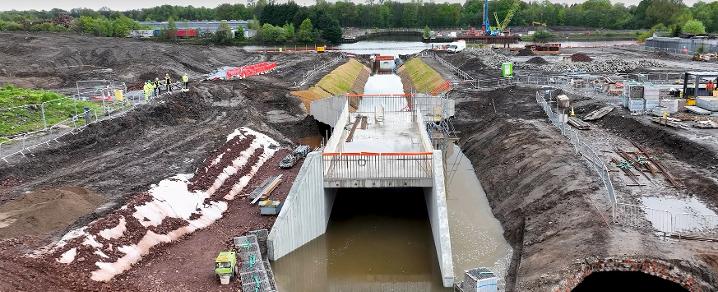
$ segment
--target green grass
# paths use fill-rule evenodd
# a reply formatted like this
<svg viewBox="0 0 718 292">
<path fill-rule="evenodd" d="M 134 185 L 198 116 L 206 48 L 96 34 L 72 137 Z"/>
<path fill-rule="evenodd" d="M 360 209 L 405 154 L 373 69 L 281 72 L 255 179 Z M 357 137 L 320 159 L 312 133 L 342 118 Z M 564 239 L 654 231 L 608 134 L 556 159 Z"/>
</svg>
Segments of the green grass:
<svg viewBox="0 0 718 292">
<path fill-rule="evenodd" d="M 407 74 L 417 92 L 426 93 L 431 93 L 436 88 L 444 83 L 445 81 L 440 74 L 428 65 L 418 58 L 412 58 L 402 66 L 404 73 Z"/>
<path fill-rule="evenodd" d="M 67 119 L 78 113 L 81 113 L 84 107 L 88 107 L 92 109 L 98 109 L 102 107 L 92 102 L 78 101 L 70 99 L 62 99 L 67 97 L 61 94 L 44 90 L 29 89 L 12 86 L 7 86 L 0 89 L 0 142 L 5 137 L 27 132 L 38 130 L 44 128 L 42 116 L 42 108 L 44 108 L 47 125 L 50 126 Z M 39 106 L 44 102 L 44 107 Z"/>
</svg>

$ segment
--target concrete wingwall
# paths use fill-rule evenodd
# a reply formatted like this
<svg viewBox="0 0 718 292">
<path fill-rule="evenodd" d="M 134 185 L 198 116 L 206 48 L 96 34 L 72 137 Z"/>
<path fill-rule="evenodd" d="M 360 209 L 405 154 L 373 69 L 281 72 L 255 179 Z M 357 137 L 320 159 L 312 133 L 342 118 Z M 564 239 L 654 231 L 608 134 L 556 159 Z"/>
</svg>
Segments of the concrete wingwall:
<svg viewBox="0 0 718 292">
<path fill-rule="evenodd" d="M 321 153 L 316 151 L 310 153 L 306 158 L 294 182 L 279 214 L 269 234 L 268 241 L 268 254 L 270 260 L 277 260 L 312 240 L 325 233 L 336 193 L 334 190 L 324 188 Z"/>
<path fill-rule="evenodd" d="M 344 100 L 342 109 L 337 119 L 336 118 L 336 123 L 331 125 L 334 127 L 330 138 L 325 146 L 324 151 L 329 153 L 334 152 L 342 152 L 343 149 L 340 148 L 342 136 L 344 129 L 349 122 L 350 117 L 349 114 L 349 108 L 348 101 Z"/>
<path fill-rule="evenodd" d="M 434 170 L 433 177 L 434 183 L 432 188 L 425 188 L 425 198 L 427 207 L 435 246 L 443 283 L 444 287 L 451 287 L 454 283 L 453 261 L 452 254 L 449 225 L 448 220 L 448 213 L 444 180 L 444 175 L 442 154 L 440 150 L 433 150 L 433 164 Z"/>
</svg>

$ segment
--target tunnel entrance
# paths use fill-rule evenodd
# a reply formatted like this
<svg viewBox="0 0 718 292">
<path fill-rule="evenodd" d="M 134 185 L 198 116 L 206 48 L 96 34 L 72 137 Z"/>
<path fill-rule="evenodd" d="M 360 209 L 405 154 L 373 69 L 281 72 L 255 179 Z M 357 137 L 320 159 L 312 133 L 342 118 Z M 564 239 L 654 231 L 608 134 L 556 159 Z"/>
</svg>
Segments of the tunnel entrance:
<svg viewBox="0 0 718 292">
<path fill-rule="evenodd" d="M 426 204 L 424 188 L 354 189 L 337 189 L 326 233 L 275 262 L 274 271 L 280 287 L 292 291 L 452 291 L 443 287 Z"/>
<path fill-rule="evenodd" d="M 667 280 L 641 272 L 606 271 L 608 272 L 595 272 L 586 277 L 581 283 L 572 290 L 574 292 L 612 291 L 663 291 L 670 292 L 674 291 L 678 292 L 689 291 L 680 285 L 674 282 Z"/>
</svg>

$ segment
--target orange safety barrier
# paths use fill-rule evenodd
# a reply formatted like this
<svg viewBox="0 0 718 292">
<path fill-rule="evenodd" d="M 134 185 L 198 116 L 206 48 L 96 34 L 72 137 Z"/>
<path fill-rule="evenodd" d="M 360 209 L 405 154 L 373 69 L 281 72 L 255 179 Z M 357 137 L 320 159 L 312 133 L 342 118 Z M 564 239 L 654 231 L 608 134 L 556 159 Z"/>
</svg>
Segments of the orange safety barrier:
<svg viewBox="0 0 718 292">
<path fill-rule="evenodd" d="M 276 62 L 263 62 L 239 67 L 231 68 L 226 71 L 226 78 L 229 79 L 238 78 L 242 79 L 248 77 L 263 74 L 269 71 L 274 70 L 277 66 Z"/>
</svg>

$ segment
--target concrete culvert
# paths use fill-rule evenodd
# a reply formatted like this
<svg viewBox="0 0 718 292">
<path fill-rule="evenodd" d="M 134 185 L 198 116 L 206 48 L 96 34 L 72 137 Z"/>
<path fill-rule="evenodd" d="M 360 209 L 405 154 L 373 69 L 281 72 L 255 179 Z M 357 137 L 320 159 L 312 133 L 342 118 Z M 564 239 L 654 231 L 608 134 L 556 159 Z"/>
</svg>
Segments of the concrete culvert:
<svg viewBox="0 0 718 292">
<path fill-rule="evenodd" d="M 674 291 L 679 292 L 689 291 L 677 283 L 641 272 L 633 271 L 626 272 L 622 271 L 607 271 L 605 272 L 595 272 L 586 277 L 580 284 L 571 290 L 574 292 L 612 291 Z"/>
</svg>

